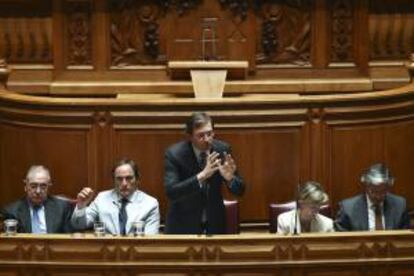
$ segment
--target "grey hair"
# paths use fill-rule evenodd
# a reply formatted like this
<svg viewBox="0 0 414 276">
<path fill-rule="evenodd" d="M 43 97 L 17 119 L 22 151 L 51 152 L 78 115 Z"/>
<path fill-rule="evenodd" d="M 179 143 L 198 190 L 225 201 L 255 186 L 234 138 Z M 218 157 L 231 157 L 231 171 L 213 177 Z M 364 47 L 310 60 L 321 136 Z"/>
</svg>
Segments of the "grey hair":
<svg viewBox="0 0 414 276">
<path fill-rule="evenodd" d="M 328 196 L 324 191 L 320 183 L 319 183 L 315 181 L 308 181 L 301 185 L 299 192 L 298 199 L 298 200 L 312 202 L 310 203 L 321 204 L 326 204 L 329 200 Z"/>
<path fill-rule="evenodd" d="M 50 172 L 48 168 L 42 165 L 32 165 L 29 169 L 26 175 L 26 180 L 25 178 L 26 183 L 29 179 L 33 178 L 36 173 L 43 172 L 48 176 L 50 182 L 51 178 Z"/>
<path fill-rule="evenodd" d="M 361 182 L 366 184 L 367 185 L 376 185 L 374 186 L 380 185 L 385 183 L 385 184 L 389 186 L 393 186 L 394 182 L 394 177 L 392 176 L 390 171 L 385 164 L 381 163 L 376 163 L 368 168 L 361 176 L 360 180 Z"/>
</svg>

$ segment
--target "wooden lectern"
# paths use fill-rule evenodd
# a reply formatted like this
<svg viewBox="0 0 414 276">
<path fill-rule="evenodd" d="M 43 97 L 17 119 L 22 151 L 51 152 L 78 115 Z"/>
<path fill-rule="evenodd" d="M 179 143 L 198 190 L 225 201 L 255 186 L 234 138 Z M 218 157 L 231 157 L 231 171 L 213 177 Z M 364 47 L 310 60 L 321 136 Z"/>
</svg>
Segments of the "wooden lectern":
<svg viewBox="0 0 414 276">
<path fill-rule="evenodd" d="M 196 98 L 222 98 L 226 77 L 229 79 L 245 79 L 247 74 L 248 65 L 248 61 L 170 61 L 168 64 L 169 72 L 172 79 L 187 79 L 191 76 L 194 92 Z"/>
</svg>

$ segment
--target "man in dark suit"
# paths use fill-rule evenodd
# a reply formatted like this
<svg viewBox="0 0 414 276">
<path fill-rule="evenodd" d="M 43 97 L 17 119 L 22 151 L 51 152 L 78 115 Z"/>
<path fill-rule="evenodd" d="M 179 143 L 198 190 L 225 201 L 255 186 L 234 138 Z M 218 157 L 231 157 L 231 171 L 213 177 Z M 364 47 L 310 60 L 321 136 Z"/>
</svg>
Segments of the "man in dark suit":
<svg viewBox="0 0 414 276">
<path fill-rule="evenodd" d="M 390 189 L 394 183 L 394 179 L 389 170 L 384 164 L 373 164 L 361 177 L 361 182 L 365 189 L 365 193 L 343 200 L 340 204 L 340 208 L 335 223 L 335 227 L 336 231 L 360 231 L 367 230 L 372 231 L 379 230 L 404 229 L 409 228 L 410 224 L 409 217 L 406 208 L 406 200 L 402 197 L 389 193 Z"/>
<path fill-rule="evenodd" d="M 226 226 L 225 211 L 221 189 L 224 184 L 234 195 L 241 195 L 245 189 L 242 178 L 237 174 L 235 162 L 231 155 L 231 147 L 222 141 L 214 139 L 213 123 L 211 118 L 205 113 L 193 113 L 186 125 L 186 129 L 189 139 L 171 146 L 165 153 L 165 174 L 164 183 L 169 204 L 166 222 L 166 234 L 224 234 Z"/>
<path fill-rule="evenodd" d="M 48 195 L 49 188 L 52 184 L 49 170 L 45 167 L 36 165 L 31 167 L 28 172 L 24 181 L 26 196 L 23 198 L 6 206 L 2 211 L 3 215 L 6 219 L 16 219 L 18 222 L 18 232 L 23 233 L 65 233 L 71 231 L 70 220 L 72 209 L 72 204 L 67 200 Z"/>
</svg>

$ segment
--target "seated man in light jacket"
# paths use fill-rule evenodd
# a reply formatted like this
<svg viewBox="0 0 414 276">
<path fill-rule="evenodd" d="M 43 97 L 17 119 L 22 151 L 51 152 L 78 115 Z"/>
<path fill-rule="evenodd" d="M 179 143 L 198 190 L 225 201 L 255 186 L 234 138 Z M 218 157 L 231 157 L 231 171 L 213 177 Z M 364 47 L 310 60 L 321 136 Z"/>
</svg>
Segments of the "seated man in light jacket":
<svg viewBox="0 0 414 276">
<path fill-rule="evenodd" d="M 143 221 L 145 234 L 158 234 L 160 219 L 158 200 L 137 189 L 140 176 L 137 165 L 131 160 L 123 159 L 116 164 L 113 169 L 114 189 L 104 191 L 99 193 L 91 204 L 87 206 L 89 202 L 93 199 L 94 191 L 88 187 L 82 189 L 77 197 L 77 205 L 72 215 L 71 222 L 75 229 L 82 230 L 92 227 L 93 223 L 98 221 L 104 224 L 106 232 L 115 235 L 125 235 L 133 232 L 133 226 L 134 222 Z"/>
<path fill-rule="evenodd" d="M 277 232 L 280 234 L 294 234 L 308 232 L 330 232 L 334 231 L 333 226 L 333 220 L 323 215 L 319 214 L 320 207 L 328 202 L 328 197 L 319 183 L 312 181 L 308 181 L 300 187 L 298 198 L 297 197 L 298 206 L 293 210 L 283 213 L 278 216 L 278 228 Z"/>
</svg>

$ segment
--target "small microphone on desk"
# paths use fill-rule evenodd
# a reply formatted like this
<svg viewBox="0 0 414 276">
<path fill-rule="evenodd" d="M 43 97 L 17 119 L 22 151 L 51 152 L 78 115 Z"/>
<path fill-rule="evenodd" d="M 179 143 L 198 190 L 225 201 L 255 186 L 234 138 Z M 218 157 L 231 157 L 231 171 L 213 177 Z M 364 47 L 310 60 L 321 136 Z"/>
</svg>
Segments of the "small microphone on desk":
<svg viewBox="0 0 414 276">
<path fill-rule="evenodd" d="M 296 189 L 295 206 L 294 223 L 293 235 L 299 235 L 298 231 L 298 227 L 297 222 L 299 218 L 298 217 L 299 199 L 300 190 L 300 186 L 298 183 Z"/>
<path fill-rule="evenodd" d="M 112 202 L 119 210 L 121 208 L 120 203 L 116 201 L 112 201 Z"/>
</svg>

